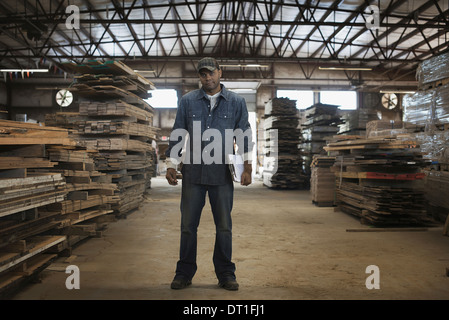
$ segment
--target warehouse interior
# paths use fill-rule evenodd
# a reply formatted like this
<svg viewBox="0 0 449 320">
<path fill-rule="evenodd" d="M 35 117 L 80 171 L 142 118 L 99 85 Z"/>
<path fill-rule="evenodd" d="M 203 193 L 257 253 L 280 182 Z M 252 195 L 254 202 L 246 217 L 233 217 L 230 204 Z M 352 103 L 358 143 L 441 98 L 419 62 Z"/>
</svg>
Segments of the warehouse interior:
<svg viewBox="0 0 449 320">
<path fill-rule="evenodd" d="M 77 0 L 1 0 L 0 7 L 0 293 L 1 299 L 32 300 L 395 300 L 400 299 L 445 300 L 449 298 L 449 22 L 449 0 L 287 0 L 283 1 Z M 170 290 L 179 251 L 180 197 L 182 185 L 170 186 L 166 180 L 166 151 L 181 96 L 201 87 L 196 66 L 202 57 L 214 57 L 222 69 L 221 84 L 245 98 L 255 144 L 252 160 L 252 185 L 243 187 L 236 182 L 233 214 L 233 252 L 240 289 L 235 293 L 217 287 L 212 261 L 215 232 L 210 206 L 204 208 L 198 235 L 198 272 L 190 288 L 183 290 Z"/>
</svg>

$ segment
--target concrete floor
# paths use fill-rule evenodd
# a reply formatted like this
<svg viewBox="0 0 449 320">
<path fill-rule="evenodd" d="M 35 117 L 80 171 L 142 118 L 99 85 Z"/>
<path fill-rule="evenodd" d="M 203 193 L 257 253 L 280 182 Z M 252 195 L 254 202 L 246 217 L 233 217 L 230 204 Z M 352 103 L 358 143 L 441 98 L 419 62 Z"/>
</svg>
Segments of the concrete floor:
<svg viewBox="0 0 449 320">
<path fill-rule="evenodd" d="M 442 236 L 442 227 L 432 227 L 425 231 L 391 232 L 347 232 L 348 229 L 370 228 L 363 225 L 355 218 L 331 208 L 316 207 L 311 203 L 308 191 L 280 191 L 267 189 L 259 180 L 249 187 L 236 186 L 233 216 L 234 240 L 233 258 L 237 268 L 236 276 L 240 284 L 240 291 L 232 292 L 219 288 L 213 271 L 212 256 L 215 233 L 209 205 L 205 208 L 199 229 L 198 243 L 198 270 L 191 287 L 178 291 L 169 289 L 178 256 L 179 238 L 179 208 L 180 186 L 172 187 L 167 184 L 163 177 L 153 178 L 151 192 L 140 210 L 134 212 L 126 219 L 110 223 L 102 238 L 91 238 L 78 245 L 69 258 L 60 257 L 49 267 L 41 273 L 41 281 L 29 285 L 12 298 L 17 300 L 32 299 L 117 299 L 224 300 L 319 300 L 438 299 L 449 299 L 449 279 L 446 275 L 446 270 L 449 266 L 449 237 Z M 77 265 L 80 271 L 80 290 L 67 290 L 64 284 L 68 276 L 64 269 L 69 265 Z M 370 265 L 378 265 L 380 273 L 380 289 L 367 289 L 365 282 L 368 276 L 365 269 Z"/>
</svg>

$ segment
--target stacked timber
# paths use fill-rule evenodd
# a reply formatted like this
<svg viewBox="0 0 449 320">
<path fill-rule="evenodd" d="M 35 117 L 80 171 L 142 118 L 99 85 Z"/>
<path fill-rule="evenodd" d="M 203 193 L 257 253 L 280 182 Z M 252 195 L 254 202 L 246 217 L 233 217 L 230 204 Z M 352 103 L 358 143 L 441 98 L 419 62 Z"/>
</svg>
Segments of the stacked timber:
<svg viewBox="0 0 449 320">
<path fill-rule="evenodd" d="M 379 119 L 377 112 L 374 108 L 363 107 L 356 110 L 346 111 L 341 115 L 341 122 L 339 125 L 339 134 L 354 135 L 366 135 L 366 126 L 370 121 L 374 121 Z"/>
<path fill-rule="evenodd" d="M 335 161 L 335 157 L 324 156 L 314 155 L 311 166 L 311 172 L 310 189 L 312 201 L 314 204 L 320 207 L 325 207 L 334 206 L 335 200 L 335 180 L 336 178 L 334 173 L 331 169 Z"/>
<path fill-rule="evenodd" d="M 116 185 L 112 183 L 111 178 L 104 173 L 99 172 L 95 168 L 94 158 L 97 152 L 89 150 L 83 147 L 61 146 L 47 146 L 48 159 L 57 163 L 51 171 L 62 174 L 65 178 L 65 190 L 67 194 L 64 200 L 60 202 L 48 205 L 44 209 L 47 214 L 54 212 L 61 214 L 58 218 L 61 224 L 59 233 L 66 234 L 70 245 L 72 245 L 81 240 L 89 236 L 96 236 L 99 232 L 96 222 L 99 219 L 93 219 L 113 212 L 111 206 L 119 200 L 114 194 L 116 189 Z M 42 168 L 36 171 L 41 173 L 47 171 Z M 88 229 L 88 232 L 83 232 Z"/>
<path fill-rule="evenodd" d="M 430 164 L 424 157 L 417 142 L 406 135 L 402 137 L 374 138 L 336 136 L 325 148 L 336 159 L 333 168 L 336 178 L 337 205 L 343 211 L 354 215 L 360 218 L 362 223 L 370 224 L 376 226 L 391 226 L 422 225 L 430 222 L 426 209 L 427 205 L 423 185 L 424 174 L 422 170 Z"/>
<path fill-rule="evenodd" d="M 402 134 L 406 134 L 409 133 L 409 130 L 405 128 L 403 122 L 399 120 L 374 120 L 366 123 L 366 137 L 370 138 L 373 137 L 383 137 L 394 136 Z"/>
<path fill-rule="evenodd" d="M 47 127 L 36 124 L 1 120 L 0 125 L 0 296 L 6 295 L 10 290 L 47 266 L 57 256 L 48 252 L 52 248 L 66 242 L 66 236 L 48 234 L 62 225 L 59 220 L 60 212 L 45 213 L 41 210 L 48 205 L 52 205 L 63 202 L 67 194 L 65 178 L 61 173 L 52 170 L 58 163 L 48 159 L 45 146 L 65 144 L 73 146 L 74 142 L 69 139 L 67 131 L 60 128 Z M 36 172 L 39 170 L 47 170 L 44 172 Z"/>
<path fill-rule="evenodd" d="M 338 125 L 342 122 L 338 113 L 338 106 L 318 103 L 308 108 L 303 111 L 305 121 L 301 124 L 302 142 L 301 144 L 303 161 L 304 165 L 305 173 L 309 179 L 311 174 L 310 167 L 311 169 L 312 160 L 314 155 L 325 155 L 326 153 L 323 148 L 326 144 L 327 138 L 332 136 L 338 133 L 339 129 Z"/>
<path fill-rule="evenodd" d="M 116 194 L 120 200 L 111 206 L 117 216 L 124 216 L 141 205 L 144 194 L 151 186 L 151 178 L 155 173 L 156 158 L 155 160 L 156 129 L 153 125 L 153 108 L 144 100 L 150 96 L 148 91 L 155 88 L 151 82 L 139 75 L 122 63 L 114 61 L 104 62 L 92 61 L 85 65 L 65 64 L 65 70 L 75 73 L 76 82 L 70 89 L 79 99 L 79 113 L 59 113 L 48 116 L 46 122 L 70 128 L 75 139 L 88 149 L 98 151 L 95 158 L 96 170 L 107 174 L 117 187 Z"/>
<path fill-rule="evenodd" d="M 295 189 L 304 187 L 306 180 L 303 172 L 302 163 L 299 146 L 301 131 L 299 127 L 299 118 L 296 106 L 296 101 L 285 98 L 274 98 L 267 103 L 265 107 L 264 128 L 265 142 L 263 180 L 264 185 L 271 188 Z"/>
</svg>

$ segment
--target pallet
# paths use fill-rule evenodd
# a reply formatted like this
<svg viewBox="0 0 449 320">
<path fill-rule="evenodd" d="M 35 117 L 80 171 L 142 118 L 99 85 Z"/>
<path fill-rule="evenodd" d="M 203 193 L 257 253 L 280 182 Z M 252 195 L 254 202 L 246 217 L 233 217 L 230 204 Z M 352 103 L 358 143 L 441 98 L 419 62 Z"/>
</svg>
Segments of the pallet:
<svg viewBox="0 0 449 320">
<path fill-rule="evenodd" d="M 334 207 L 337 205 L 333 202 L 335 201 L 312 201 L 313 204 L 318 207 Z"/>
<path fill-rule="evenodd" d="M 25 284 L 32 281 L 41 272 L 51 264 L 53 260 L 57 259 L 57 254 L 50 254 L 44 253 L 30 258 L 24 263 L 15 270 L 8 272 L 3 273 L 5 274 L 0 274 L 0 299 L 7 299 L 22 288 Z"/>
<path fill-rule="evenodd" d="M 338 178 L 364 179 L 386 180 L 407 181 L 422 180 L 427 176 L 423 172 L 417 173 L 393 173 L 371 172 L 338 172 L 336 174 Z"/>
<path fill-rule="evenodd" d="M 1 249 L 0 256 L 0 274 L 16 266 L 30 258 L 36 255 L 45 251 L 51 247 L 63 242 L 66 238 L 65 236 L 37 236 L 22 240 Z"/>
<path fill-rule="evenodd" d="M 449 78 L 445 78 L 445 79 L 438 80 L 426 83 L 422 85 L 420 89 L 425 91 L 427 90 L 431 90 L 445 85 L 449 83 Z"/>
<path fill-rule="evenodd" d="M 53 247 L 57 246 L 66 240 L 66 236 L 35 236 L 18 241 L 0 249 L 0 297 L 5 298 L 18 290 L 20 286 L 29 281 L 50 264 L 57 256 L 56 254 L 49 254 L 48 251 Z"/>
</svg>

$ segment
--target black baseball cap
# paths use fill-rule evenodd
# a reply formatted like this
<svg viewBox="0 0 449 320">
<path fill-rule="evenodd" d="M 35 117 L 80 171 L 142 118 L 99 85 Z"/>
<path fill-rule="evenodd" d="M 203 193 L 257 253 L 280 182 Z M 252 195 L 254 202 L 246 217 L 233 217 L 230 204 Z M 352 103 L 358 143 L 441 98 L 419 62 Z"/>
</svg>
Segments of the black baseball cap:
<svg viewBox="0 0 449 320">
<path fill-rule="evenodd" d="M 209 57 L 207 57 L 202 59 L 198 62 L 197 69 L 199 71 L 204 68 L 209 70 L 210 71 L 219 70 L 220 68 L 218 63 L 216 59 Z"/>
</svg>

